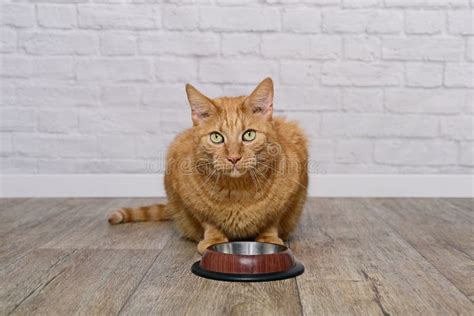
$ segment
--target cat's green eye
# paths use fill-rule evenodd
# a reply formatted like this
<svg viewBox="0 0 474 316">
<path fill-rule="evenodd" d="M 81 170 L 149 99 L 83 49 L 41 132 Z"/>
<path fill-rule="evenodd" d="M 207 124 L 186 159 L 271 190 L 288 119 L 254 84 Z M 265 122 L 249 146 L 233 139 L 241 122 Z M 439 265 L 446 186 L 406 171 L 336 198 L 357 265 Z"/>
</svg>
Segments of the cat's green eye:
<svg viewBox="0 0 474 316">
<path fill-rule="evenodd" d="M 256 131 L 254 130 L 248 130 L 242 135 L 242 139 L 247 142 L 252 141 L 256 138 Z"/>
<path fill-rule="evenodd" d="M 210 132 L 210 138 L 213 143 L 218 144 L 222 143 L 224 142 L 224 138 L 220 133 L 216 132 L 212 132 L 211 134 Z"/>
</svg>

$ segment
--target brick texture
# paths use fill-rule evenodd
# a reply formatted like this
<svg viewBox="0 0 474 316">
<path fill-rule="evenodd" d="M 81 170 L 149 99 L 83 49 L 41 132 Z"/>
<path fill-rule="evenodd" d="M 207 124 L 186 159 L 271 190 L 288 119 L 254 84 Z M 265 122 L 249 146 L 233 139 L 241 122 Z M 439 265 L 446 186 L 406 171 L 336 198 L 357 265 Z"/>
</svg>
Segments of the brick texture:
<svg viewBox="0 0 474 316">
<path fill-rule="evenodd" d="M 0 163 L 2 173 L 138 173 L 163 172 L 166 148 L 175 135 L 192 124 L 184 90 L 185 83 L 190 82 L 211 97 L 248 94 L 261 79 L 270 75 L 275 81 L 275 114 L 298 121 L 310 138 L 311 171 L 321 173 L 457 173 L 474 171 L 473 151 L 474 99 L 474 57 L 473 0 L 274 0 L 256 1 L 242 0 L 156 1 L 52 0 L 30 1 L 4 0 L 0 6 Z"/>
</svg>

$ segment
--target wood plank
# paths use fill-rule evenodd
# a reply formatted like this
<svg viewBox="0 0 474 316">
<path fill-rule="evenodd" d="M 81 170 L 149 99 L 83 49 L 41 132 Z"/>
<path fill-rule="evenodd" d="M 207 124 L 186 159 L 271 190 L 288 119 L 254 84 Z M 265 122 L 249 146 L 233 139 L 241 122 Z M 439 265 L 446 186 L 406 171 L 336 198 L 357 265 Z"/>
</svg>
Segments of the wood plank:
<svg viewBox="0 0 474 316">
<path fill-rule="evenodd" d="M 38 287 L 48 282 L 55 269 L 44 274 L 41 273 L 42 262 L 47 265 L 50 253 L 58 253 L 58 256 L 62 256 L 78 248 L 131 248 L 144 249 L 143 245 L 150 249 L 160 249 L 163 242 L 163 230 L 160 235 L 156 233 L 156 223 L 137 224 L 138 226 L 147 225 L 146 229 L 132 225 L 117 226 L 119 230 L 107 231 L 113 228 L 106 222 L 106 213 L 118 207 L 148 201 L 133 201 L 129 199 L 82 199 L 34 199 L 31 204 L 27 204 L 16 210 L 12 209 L 6 218 L 13 222 L 17 226 L 15 230 L 7 234 L 0 247 L 0 253 L 1 273 L 8 275 L 13 279 L 14 289 L 20 292 L 16 297 L 22 299 L 21 293 L 30 291 L 32 287 Z M 22 267 L 25 261 L 35 272 L 27 273 L 24 269 L 14 277 L 8 271 Z M 52 249 L 34 250 L 38 248 L 45 248 L 49 246 L 68 250 Z M 7 287 L 2 287 L 10 292 L 10 296 L 16 294 Z M 18 300 L 8 300 L 17 305 Z M 45 258 L 37 254 L 39 250 Z M 23 286 L 21 277 L 25 278 Z M 19 214 L 20 221 L 15 214 Z M 6 308 L 12 307 L 9 304 Z M 33 268 L 38 265 L 37 269 Z"/>
<path fill-rule="evenodd" d="M 3 266 L 0 270 L 0 314 L 5 315 L 14 310 L 21 302 L 58 275 L 61 271 L 62 267 L 61 262 L 65 261 L 72 252 L 72 250 L 67 251 L 61 250 L 35 250 L 26 254 L 13 265 Z"/>
<path fill-rule="evenodd" d="M 75 215 L 80 216 L 89 216 L 101 218 L 107 220 L 109 214 L 119 208 L 124 207 L 141 206 L 153 204 L 166 202 L 166 199 L 157 197 L 155 198 L 70 198 L 64 199 L 64 203 L 67 205 L 79 208 L 80 210 L 75 213 Z M 99 211 L 93 208 L 88 207 L 88 202 L 91 201 L 96 204 L 100 204 L 101 201 L 103 205 L 108 204 L 108 208 L 104 207 Z"/>
<path fill-rule="evenodd" d="M 139 205 L 141 203 L 156 202 L 156 199 L 81 199 L 40 199 L 25 206 L 33 208 L 37 211 L 35 216 L 30 215 L 29 208 L 25 208 L 22 214 L 27 214 L 16 224 L 17 228 L 2 236 L 2 242 L 0 246 L 0 264 L 2 268 L 15 264 L 32 250 L 40 248 L 46 249 L 50 248 L 61 249 L 161 249 L 167 241 L 173 230 L 171 223 L 139 223 L 111 226 L 106 221 L 107 215 L 110 211 L 122 206 Z"/>
<path fill-rule="evenodd" d="M 22 230 L 26 231 L 30 229 L 32 225 L 36 225 L 42 221 L 61 212 L 61 203 L 64 203 L 64 199 L 44 198 L 46 199 L 28 199 L 22 202 L 13 204 L 3 209 L 0 213 L 2 220 L 0 223 L 0 237 L 12 231 L 17 231 Z"/>
<path fill-rule="evenodd" d="M 310 202 L 304 213 L 299 230 L 290 244 L 295 254 L 307 267 L 305 274 L 298 278 L 298 286 L 304 313 L 309 315 L 322 314 L 472 314 L 474 310 L 471 302 L 448 280 L 403 239 L 385 223 L 369 211 L 366 204 L 357 199 L 318 199 Z"/>
<path fill-rule="evenodd" d="M 93 249 L 162 249 L 173 232 L 174 228 L 172 222 L 162 222 L 130 223 L 118 225 L 109 225 L 106 219 L 108 214 L 112 211 L 120 207 L 128 207 L 136 205 L 146 205 L 162 201 L 162 199 L 102 199 L 103 203 L 100 206 L 92 207 L 87 203 L 83 203 L 80 199 L 68 201 L 69 205 L 75 207 L 69 216 L 74 216 L 76 220 L 71 226 L 66 234 L 60 234 L 41 246 L 41 248 L 70 249 L 82 248 Z"/>
<path fill-rule="evenodd" d="M 28 198 L 0 198 L 0 213 L 7 210 L 12 207 L 20 204 L 28 200 Z"/>
<path fill-rule="evenodd" d="M 365 265 L 355 262 L 361 260 L 361 254 L 355 252 L 361 245 L 363 241 L 351 228 L 353 225 L 360 226 L 366 225 L 365 220 L 339 209 L 335 201 L 328 199 L 310 199 L 306 205 L 299 227 L 290 241 L 290 246 L 297 259 L 301 260 L 306 268 L 305 272 L 297 281 L 304 313 L 306 315 L 368 314 L 372 315 L 382 313 L 371 283 L 367 281 Z"/>
<path fill-rule="evenodd" d="M 10 223 L 13 228 L 2 232 L 0 235 L 2 242 L 0 245 L 0 266 L 6 266 L 12 264 L 32 250 L 38 248 L 42 245 L 53 239 L 61 239 L 66 237 L 75 225 L 79 225 L 93 221 L 93 219 L 86 217 L 76 215 L 80 210 L 75 205 L 66 205 L 67 199 L 32 199 L 18 209 L 10 212 L 18 212 L 19 215 L 12 217 L 7 213 L 4 223 Z M 101 207 L 108 208 L 108 203 L 114 202 L 111 200 L 105 201 L 101 201 L 94 199 L 84 199 L 82 203 L 82 207 L 96 210 L 100 210 Z M 2 212 L 1 218 L 4 219 Z"/>
<path fill-rule="evenodd" d="M 65 260 L 58 264 L 53 264 L 46 273 L 40 284 L 36 286 L 34 291 L 25 297 L 21 298 L 20 303 L 11 313 L 15 315 L 35 314 L 46 315 L 68 315 L 72 314 L 93 315 L 116 314 L 127 299 L 133 292 L 152 263 L 156 258 L 159 252 L 155 250 L 108 250 L 104 249 L 96 250 L 83 249 L 74 253 Z M 37 257 L 30 264 L 40 261 L 52 250 L 37 250 Z M 31 267 L 27 274 L 32 276 L 36 273 Z M 13 274 L 21 274 L 21 268 Z M 59 271 L 54 273 L 47 273 L 52 270 Z M 28 261 L 22 263 L 27 266 Z M 10 279 L 17 279 L 12 275 Z"/>
<path fill-rule="evenodd" d="M 445 198 L 443 200 L 457 207 L 463 211 L 464 212 L 474 217 L 474 199 L 470 198 Z"/>
<path fill-rule="evenodd" d="M 474 302 L 474 219 L 464 213 L 457 207 L 442 199 L 384 199 L 375 201 L 371 200 L 367 201 L 368 207 L 412 245 L 422 256 L 432 264 L 463 293 Z"/>
<path fill-rule="evenodd" d="M 443 198 L 443 200 L 456 205 L 461 208 L 468 210 L 471 212 L 474 212 L 474 198 Z"/>
<path fill-rule="evenodd" d="M 425 231 L 431 235 L 436 236 L 438 242 L 449 245 L 458 249 L 466 255 L 472 258 L 474 257 L 474 218 L 470 216 L 457 207 L 447 202 L 443 199 L 386 199 L 372 202 L 373 210 L 382 216 L 390 214 L 395 215 L 405 223 L 410 225 L 413 230 L 421 231 Z M 382 209 L 377 207 L 382 205 Z M 419 236 L 420 238 L 427 236 Z"/>
<path fill-rule="evenodd" d="M 170 222 L 134 223 L 112 226 L 103 220 L 90 222 L 81 220 L 77 222 L 77 225 L 73 226 L 67 234 L 54 237 L 49 241 L 39 247 L 41 248 L 68 249 L 162 249 L 169 239 L 174 229 L 173 224 Z"/>
<path fill-rule="evenodd" d="M 106 222 L 107 215 L 118 207 L 145 204 L 159 201 L 163 199 L 130 199 L 78 198 L 70 199 L 32 199 L 5 212 L 0 213 L 1 220 L 0 224 L 9 227 L 0 231 L 0 237 L 2 241 L 0 245 L 0 266 L 11 264 L 33 249 L 40 248 L 74 249 L 76 248 L 107 249 L 161 249 L 169 237 L 172 224 L 168 223 L 136 223 L 115 226 L 111 226 Z"/>
<path fill-rule="evenodd" d="M 31 199 L 23 203 L 13 206 L 5 210 L 0 213 L 0 238 L 2 241 L 0 244 L 0 267 L 4 268 L 10 264 L 14 264 L 16 260 L 26 255 L 30 251 L 36 248 L 42 242 L 53 236 L 59 227 L 55 225 L 51 227 L 50 218 L 52 218 L 62 211 L 60 206 L 62 200 L 56 199 Z"/>
<path fill-rule="evenodd" d="M 182 239 L 175 235 L 163 250 L 137 290 L 120 312 L 127 315 L 143 314 L 148 315 L 220 315 L 224 314 L 241 315 L 300 315 L 301 311 L 295 279 L 281 281 L 257 283 L 236 283 L 208 280 L 193 275 L 190 270 L 192 263 L 199 259 L 196 249 L 196 244 Z"/>
</svg>

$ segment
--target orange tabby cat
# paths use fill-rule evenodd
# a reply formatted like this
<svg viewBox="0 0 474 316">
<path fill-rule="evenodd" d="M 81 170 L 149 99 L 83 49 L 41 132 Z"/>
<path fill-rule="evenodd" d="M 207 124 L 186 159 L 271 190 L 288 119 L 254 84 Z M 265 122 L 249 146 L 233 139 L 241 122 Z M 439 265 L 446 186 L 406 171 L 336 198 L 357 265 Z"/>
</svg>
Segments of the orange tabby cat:
<svg viewBox="0 0 474 316">
<path fill-rule="evenodd" d="M 198 250 L 201 254 L 209 245 L 230 240 L 252 240 L 282 244 L 296 225 L 301 213 L 306 198 L 308 177 L 307 172 L 307 143 L 305 137 L 296 123 L 287 122 L 280 118 L 273 118 L 273 81 L 268 78 L 261 82 L 249 96 L 210 99 L 188 84 L 186 90 L 192 113 L 193 127 L 178 135 L 169 148 L 165 181 L 168 203 L 136 208 L 124 208 L 111 214 L 108 221 L 112 224 L 141 221 L 173 219 L 179 229 L 185 237 L 199 242 Z"/>
</svg>

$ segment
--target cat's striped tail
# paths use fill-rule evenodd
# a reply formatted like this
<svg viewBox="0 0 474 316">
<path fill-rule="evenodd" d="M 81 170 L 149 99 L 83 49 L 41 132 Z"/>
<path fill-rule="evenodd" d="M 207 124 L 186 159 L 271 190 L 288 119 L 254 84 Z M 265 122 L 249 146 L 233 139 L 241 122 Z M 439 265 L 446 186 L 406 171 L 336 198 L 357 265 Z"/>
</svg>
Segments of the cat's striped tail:
<svg viewBox="0 0 474 316">
<path fill-rule="evenodd" d="M 164 221 L 172 219 L 172 215 L 165 204 L 154 204 L 154 205 L 126 208 L 122 208 L 110 214 L 108 218 L 108 222 L 113 225 L 123 223 L 132 222 L 155 221 Z"/>
</svg>

